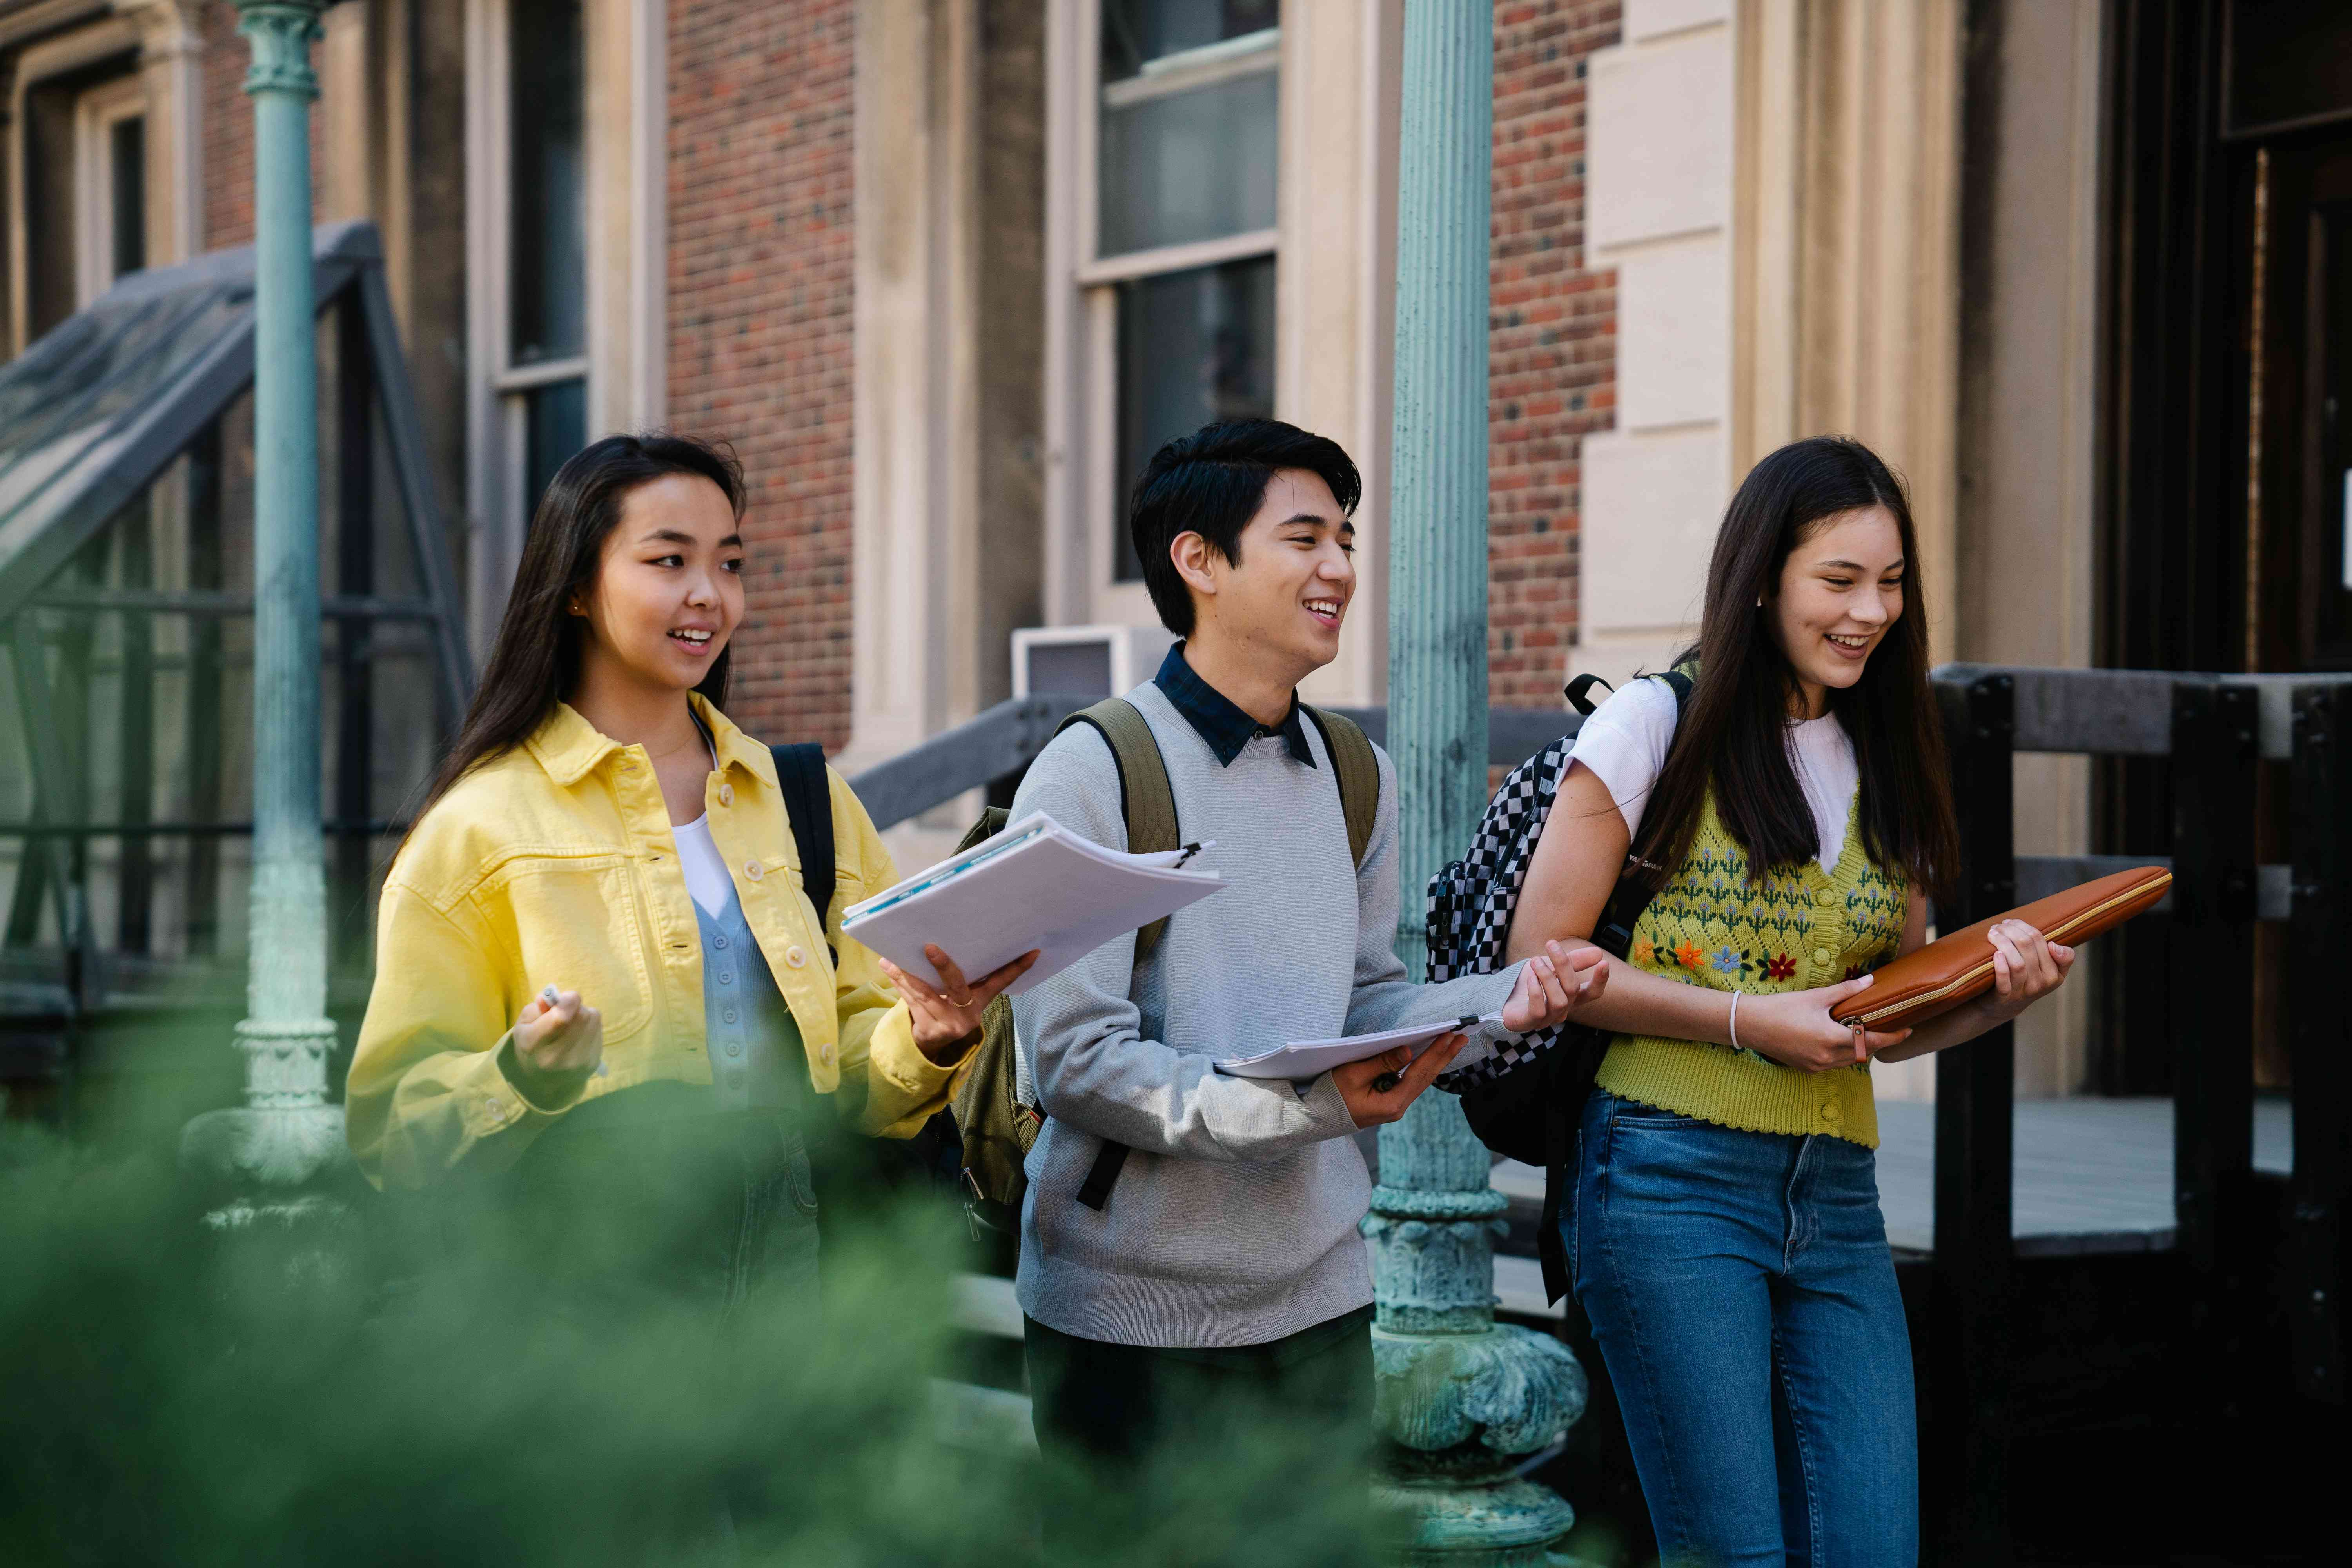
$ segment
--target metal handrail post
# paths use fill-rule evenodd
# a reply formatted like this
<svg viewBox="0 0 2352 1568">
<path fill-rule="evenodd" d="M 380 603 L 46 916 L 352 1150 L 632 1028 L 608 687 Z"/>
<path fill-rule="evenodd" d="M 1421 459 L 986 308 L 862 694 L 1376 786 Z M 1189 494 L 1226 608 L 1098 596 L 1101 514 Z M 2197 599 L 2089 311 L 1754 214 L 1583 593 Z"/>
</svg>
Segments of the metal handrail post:
<svg viewBox="0 0 2352 1568">
<path fill-rule="evenodd" d="M 2009 1441 L 2008 1314 L 2012 1259 L 2014 1029 L 2006 1024 L 1936 1058 L 1934 1243 L 1923 1432 L 1934 1447 L 1921 1457 L 1929 1485 L 1924 1525 L 1935 1561 L 2000 1563 L 2011 1552 L 2006 1502 Z M 1937 684 L 1962 836 L 1963 869 L 1958 908 L 1937 910 L 1939 928 L 1957 929 L 2014 907 L 2014 681 L 2007 674 L 1990 674 L 1963 685 Z"/>
</svg>

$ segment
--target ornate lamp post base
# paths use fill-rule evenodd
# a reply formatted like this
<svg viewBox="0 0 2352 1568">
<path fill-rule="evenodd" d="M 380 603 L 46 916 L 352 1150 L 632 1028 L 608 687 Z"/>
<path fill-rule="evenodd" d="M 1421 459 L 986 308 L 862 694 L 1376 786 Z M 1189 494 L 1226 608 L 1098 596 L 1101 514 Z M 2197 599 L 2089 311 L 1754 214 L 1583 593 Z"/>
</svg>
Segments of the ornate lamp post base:
<svg viewBox="0 0 2352 1568">
<path fill-rule="evenodd" d="M 1400 1561 L 1417 1568 L 1477 1563 L 1484 1568 L 1566 1568 L 1575 1561 L 1550 1550 L 1574 1526 L 1573 1510 L 1557 1494 L 1532 1481 L 1512 1479 L 1475 1489 L 1430 1489 L 1385 1479 L 1374 1484 L 1375 1506 L 1402 1510 L 1412 1518 L 1412 1532 Z"/>
<path fill-rule="evenodd" d="M 1372 1246 L 1378 1317 L 1372 1336 L 1381 1451 L 1375 1486 L 1376 1504 L 1402 1518 L 1405 1563 L 1548 1568 L 1558 1561 L 1548 1551 L 1574 1527 L 1574 1510 L 1551 1490 L 1514 1475 L 1518 1463 L 1559 1441 L 1587 1407 L 1588 1375 L 1569 1347 L 1549 1335 L 1494 1321 L 1493 1247 L 1507 1201 L 1487 1183 L 1487 1158 L 1451 1096 L 1432 1093 L 1381 1135 L 1382 1176 L 1361 1229 Z"/>
</svg>

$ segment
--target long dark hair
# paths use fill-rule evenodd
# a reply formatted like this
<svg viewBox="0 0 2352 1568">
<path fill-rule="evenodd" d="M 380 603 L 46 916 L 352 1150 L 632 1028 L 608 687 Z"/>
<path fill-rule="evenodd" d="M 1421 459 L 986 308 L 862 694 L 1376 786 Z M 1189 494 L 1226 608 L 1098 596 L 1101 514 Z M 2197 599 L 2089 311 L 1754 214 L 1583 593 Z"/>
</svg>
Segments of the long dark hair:
<svg viewBox="0 0 2352 1568">
<path fill-rule="evenodd" d="M 1788 556 L 1811 531 L 1832 518 L 1875 505 L 1885 508 L 1898 527 L 1905 564 L 1902 614 L 1874 649 L 1855 686 L 1827 690 L 1827 706 L 1852 740 L 1859 770 L 1858 826 L 1872 860 L 1934 896 L 1949 892 L 1958 862 L 1958 839 L 1939 721 L 1928 682 L 1928 640 L 1915 526 L 1902 485 L 1877 455 L 1850 437 L 1820 437 L 1792 443 L 1766 457 L 1749 472 L 1728 506 L 1709 565 L 1699 642 L 1676 657 L 1676 664 L 1698 661 L 1697 677 L 1643 819 L 1636 854 L 1654 889 L 1670 877 L 1691 849 L 1710 784 L 1723 826 L 1745 849 L 1751 877 L 1815 858 L 1818 834 L 1788 753 L 1786 731 L 1798 680 L 1757 604 L 1772 605 Z"/>
<path fill-rule="evenodd" d="M 705 478 L 723 490 L 739 522 L 747 500 L 740 465 L 730 447 L 688 437 L 655 432 L 602 437 L 567 460 L 551 479 L 535 510 L 502 620 L 471 705 L 411 822 L 416 822 L 470 770 L 525 741 L 572 693 L 579 679 L 583 627 L 567 606 L 593 589 L 604 546 L 632 489 L 677 473 Z M 714 705 L 724 708 L 732 647 L 721 651 L 695 689 Z"/>
</svg>

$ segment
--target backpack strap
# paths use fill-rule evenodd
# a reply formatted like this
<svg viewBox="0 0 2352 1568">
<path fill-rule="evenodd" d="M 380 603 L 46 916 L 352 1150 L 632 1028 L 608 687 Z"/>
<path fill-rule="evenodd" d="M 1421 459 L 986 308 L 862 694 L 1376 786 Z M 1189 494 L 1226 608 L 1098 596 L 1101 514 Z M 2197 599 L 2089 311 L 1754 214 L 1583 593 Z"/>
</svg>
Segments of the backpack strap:
<svg viewBox="0 0 2352 1568">
<path fill-rule="evenodd" d="M 1082 722 L 1097 729 L 1111 750 L 1120 778 L 1122 815 L 1130 853 L 1157 853 L 1181 848 L 1182 842 L 1175 803 L 1163 756 L 1140 710 L 1123 698 L 1105 699 L 1066 719 L 1056 731 Z M 1076 1197 L 1080 1204 L 1099 1213 L 1105 1206 L 1130 1151 L 1127 1145 L 1106 1140 Z M 1145 925 L 1136 935 L 1135 959 L 1139 963 L 1155 949 L 1166 931 L 1166 917 Z"/>
<path fill-rule="evenodd" d="M 1346 716 L 1301 703 L 1301 710 L 1315 723 L 1323 739 L 1337 778 L 1353 863 L 1361 868 L 1376 825 L 1380 783 L 1377 759 L 1372 745 L 1359 724 Z"/>
<path fill-rule="evenodd" d="M 800 855 L 803 887 L 815 910 L 820 936 L 826 932 L 835 889 L 835 847 L 829 779 L 824 750 L 820 744 L 806 742 L 774 746 L 771 750 L 793 835 Z M 836 965 L 839 953 L 828 939 L 827 949 Z"/>
<path fill-rule="evenodd" d="M 1576 1131 L 1582 1113 L 1581 1096 L 1571 1105 L 1556 1092 L 1546 1109 L 1546 1183 L 1538 1231 L 1538 1259 L 1548 1300 L 1557 1303 L 1571 1286 L 1560 1223 L 1564 1193 L 1574 1160 Z M 1622 961 L 1630 955 L 1635 928 L 1654 895 L 1634 877 L 1630 861 L 1612 889 L 1592 936 L 1593 943 Z M 1654 676 L 1667 685 L 1676 700 L 1677 732 L 1694 686 L 1689 674 L 1680 668 Z M 1568 687 L 1569 700 L 1588 715 L 1592 708 L 1587 694 L 1597 677 L 1580 676 Z M 1554 1047 L 1553 1065 L 1558 1066 L 1559 1047 Z"/>
<path fill-rule="evenodd" d="M 1140 854 L 1167 852 L 1183 847 L 1177 810 L 1163 756 L 1140 710 L 1123 698 L 1106 699 L 1066 719 L 1055 732 L 1082 722 L 1097 729 L 1111 750 L 1120 777 L 1122 816 L 1126 826 L 1129 852 Z M 1168 924 L 1165 917 L 1141 927 L 1137 935 L 1136 958 L 1139 963 L 1157 947 Z"/>
<path fill-rule="evenodd" d="M 1592 937 L 1594 943 L 1622 960 L 1630 952 L 1635 927 L 1654 895 L 1633 877 L 1629 847 L 1629 863 L 1612 892 Z M 1677 733 L 1694 687 L 1690 676 L 1679 668 L 1651 677 L 1666 684 L 1676 700 Z"/>
</svg>

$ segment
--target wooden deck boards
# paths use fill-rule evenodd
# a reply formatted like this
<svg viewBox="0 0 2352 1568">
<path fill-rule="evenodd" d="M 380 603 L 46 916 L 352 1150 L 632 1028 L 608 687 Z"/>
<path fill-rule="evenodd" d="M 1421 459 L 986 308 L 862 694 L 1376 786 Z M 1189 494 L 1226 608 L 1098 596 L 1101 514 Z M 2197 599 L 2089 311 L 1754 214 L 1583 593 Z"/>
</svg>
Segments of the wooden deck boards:
<svg viewBox="0 0 2352 1568">
<path fill-rule="evenodd" d="M 2164 1098 L 2105 1099 L 2021 1100 L 2016 1105 L 2012 1232 L 2021 1256 L 2164 1249 L 2174 1241 L 2172 1100 Z M 1934 1105 L 1922 1102 L 1880 1102 L 1879 1184 L 1890 1243 L 1900 1249 L 1933 1250 Z M 2290 1107 L 2285 1100 L 2264 1099 L 2255 1106 L 2255 1167 L 2282 1174 L 2292 1167 Z"/>
</svg>

